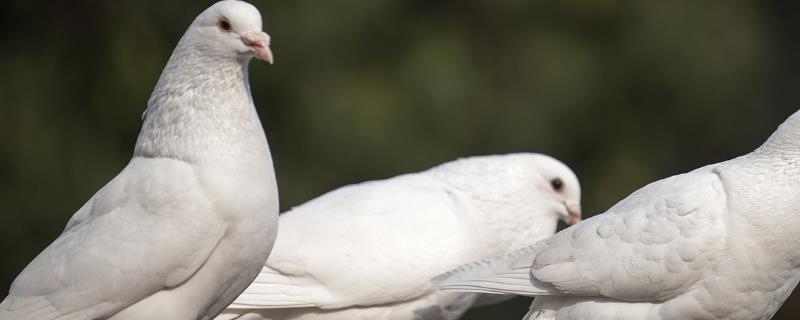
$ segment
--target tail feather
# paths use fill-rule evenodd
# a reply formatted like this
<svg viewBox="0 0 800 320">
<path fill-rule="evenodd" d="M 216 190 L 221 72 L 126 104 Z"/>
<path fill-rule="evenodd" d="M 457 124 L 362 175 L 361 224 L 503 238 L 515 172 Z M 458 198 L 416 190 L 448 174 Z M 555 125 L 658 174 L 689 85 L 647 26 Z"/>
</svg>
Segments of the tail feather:
<svg viewBox="0 0 800 320">
<path fill-rule="evenodd" d="M 513 294 L 527 296 L 549 295 L 559 293 L 553 287 L 534 278 L 530 272 L 531 264 L 536 253 L 544 247 L 544 241 L 521 249 L 506 255 L 486 260 L 482 260 L 467 264 L 431 279 L 437 289 L 445 291 L 453 291 L 498 294 Z"/>
</svg>

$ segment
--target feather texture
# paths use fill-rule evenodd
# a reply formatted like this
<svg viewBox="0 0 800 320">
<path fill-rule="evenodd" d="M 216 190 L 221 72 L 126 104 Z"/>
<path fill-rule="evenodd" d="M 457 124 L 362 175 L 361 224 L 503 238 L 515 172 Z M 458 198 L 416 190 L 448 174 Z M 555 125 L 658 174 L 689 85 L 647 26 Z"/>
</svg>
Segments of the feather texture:
<svg viewBox="0 0 800 320">
<path fill-rule="evenodd" d="M 604 213 L 562 231 L 538 245 L 507 256 L 464 266 L 436 278 L 439 287 L 447 291 L 492 292 L 537 296 L 526 319 L 770 319 L 800 280 L 800 254 L 791 241 L 800 229 L 794 221 L 800 211 L 795 195 L 800 188 L 800 112 L 791 117 L 758 149 L 747 155 L 652 183 L 635 192 Z"/>
<path fill-rule="evenodd" d="M 568 213 L 565 202 L 579 203 L 579 184 L 572 171 L 555 159 L 537 154 L 513 154 L 462 159 L 418 173 L 342 187 L 281 215 L 281 227 L 274 251 L 258 278 L 222 315 L 227 318 L 266 319 L 455 319 L 476 302 L 477 295 L 436 293 L 430 282 L 431 277 L 467 261 L 495 256 L 510 248 L 523 247 L 532 239 L 542 239 L 554 233 L 557 221 Z M 566 189 L 561 193 L 553 190 L 549 181 L 554 177 L 562 177 Z"/>
</svg>

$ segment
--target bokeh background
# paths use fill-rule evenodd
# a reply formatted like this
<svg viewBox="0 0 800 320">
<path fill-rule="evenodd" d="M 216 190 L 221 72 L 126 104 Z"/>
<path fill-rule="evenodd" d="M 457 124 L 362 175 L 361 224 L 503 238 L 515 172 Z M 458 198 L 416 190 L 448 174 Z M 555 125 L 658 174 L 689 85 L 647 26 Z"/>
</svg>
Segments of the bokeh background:
<svg viewBox="0 0 800 320">
<path fill-rule="evenodd" d="M 252 1 L 264 15 L 265 30 L 272 34 L 276 65 L 251 64 L 252 90 L 273 150 L 284 210 L 342 185 L 422 170 L 443 162 L 470 155 L 532 151 L 548 153 L 568 163 L 583 181 L 585 215 L 597 214 L 646 183 L 746 153 L 758 146 L 783 120 L 800 106 L 800 14 L 800 2 L 768 0 L 753 1 L 497 0 L 327 0 Z M 176 41 L 195 16 L 212 2 L 208 1 L 35 1 L 1 0 L 0 11 L 0 281 L 4 291 L 24 266 L 59 234 L 71 214 L 128 162 L 148 97 Z M 529 303 L 520 297 L 510 303 L 471 311 L 465 319 L 519 319 Z M 795 319 L 800 313 L 800 298 L 791 298 L 774 319 Z"/>
</svg>

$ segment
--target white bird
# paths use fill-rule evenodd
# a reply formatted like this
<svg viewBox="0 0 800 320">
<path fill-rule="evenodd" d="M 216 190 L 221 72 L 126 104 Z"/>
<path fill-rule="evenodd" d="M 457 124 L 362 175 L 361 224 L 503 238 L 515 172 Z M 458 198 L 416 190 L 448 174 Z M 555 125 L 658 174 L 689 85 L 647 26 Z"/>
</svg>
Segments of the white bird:
<svg viewBox="0 0 800 320">
<path fill-rule="evenodd" d="M 434 280 L 444 290 L 517 294 L 536 297 L 525 319 L 557 319 L 562 320 L 601 319 L 770 319 L 800 281 L 800 249 L 795 240 L 800 231 L 800 113 L 793 115 L 762 145 L 750 154 L 654 182 L 635 192 L 604 213 L 571 227 L 540 243 L 507 256 L 465 266 Z"/>
<path fill-rule="evenodd" d="M 469 261 L 496 256 L 513 248 L 525 247 L 533 239 L 542 239 L 554 234 L 559 218 L 575 223 L 580 217 L 580 188 L 577 178 L 568 167 L 556 159 L 540 154 L 519 154 L 473 157 L 450 162 L 419 173 L 408 174 L 381 181 L 367 182 L 340 188 L 308 202 L 282 215 L 280 221 L 281 226 L 275 248 L 257 279 L 218 319 L 455 319 L 476 302 L 477 294 L 435 293 L 429 278 Z"/>
<path fill-rule="evenodd" d="M 276 235 L 278 204 L 276 181 L 267 142 L 249 91 L 247 65 L 252 56 L 272 62 L 268 35 L 261 31 L 261 17 L 257 9 L 248 3 L 228 0 L 216 3 L 197 17 L 180 40 L 151 95 L 132 159 L 127 166 L 75 213 L 60 236 L 33 260 L 12 283 L 9 296 L 0 304 L 0 320 L 129 319 L 159 319 L 182 320 L 210 319 L 217 315 L 242 292 L 257 275 L 273 244 Z"/>
</svg>

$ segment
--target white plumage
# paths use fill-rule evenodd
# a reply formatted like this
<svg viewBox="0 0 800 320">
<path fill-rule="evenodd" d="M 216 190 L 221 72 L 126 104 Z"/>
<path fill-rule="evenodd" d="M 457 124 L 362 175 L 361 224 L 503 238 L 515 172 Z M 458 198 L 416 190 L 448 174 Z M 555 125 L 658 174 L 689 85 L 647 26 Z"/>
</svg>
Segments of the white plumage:
<svg viewBox="0 0 800 320">
<path fill-rule="evenodd" d="M 747 155 L 654 182 L 635 192 L 604 213 L 571 227 L 540 243 L 507 256 L 464 266 L 435 280 L 445 291 L 508 293 L 536 296 L 526 319 L 557 319 L 562 320 L 601 319 L 770 319 L 800 280 L 800 250 L 794 240 L 800 231 L 800 111 L 791 116 L 761 147 Z"/>
<path fill-rule="evenodd" d="M 74 214 L 63 233 L 28 265 L 12 284 L 9 295 L 0 305 L 0 320 L 129 319 L 162 319 L 181 320 L 210 319 L 223 310 L 256 276 L 274 241 L 277 224 L 277 189 L 269 148 L 250 95 L 246 67 L 252 56 L 271 61 L 268 36 L 262 32 L 260 14 L 253 6 L 241 1 L 222 1 L 212 6 L 197 17 L 181 39 L 166 66 L 150 99 L 133 157 L 128 165 Z"/>
<path fill-rule="evenodd" d="M 476 259 L 492 257 L 554 234 L 559 218 L 575 221 L 579 218 L 580 189 L 577 178 L 566 165 L 548 156 L 537 154 L 512 154 L 467 158 L 444 164 L 423 172 L 343 187 L 312 200 L 282 215 L 280 219 L 281 226 L 275 248 L 256 281 L 217 319 L 455 319 L 477 302 L 476 294 L 434 293 L 429 278 L 459 265 Z"/>
</svg>

